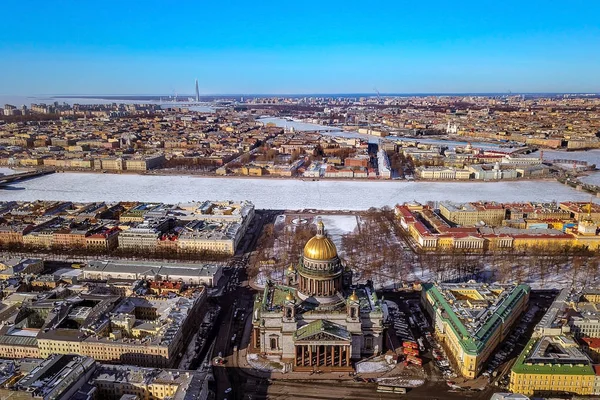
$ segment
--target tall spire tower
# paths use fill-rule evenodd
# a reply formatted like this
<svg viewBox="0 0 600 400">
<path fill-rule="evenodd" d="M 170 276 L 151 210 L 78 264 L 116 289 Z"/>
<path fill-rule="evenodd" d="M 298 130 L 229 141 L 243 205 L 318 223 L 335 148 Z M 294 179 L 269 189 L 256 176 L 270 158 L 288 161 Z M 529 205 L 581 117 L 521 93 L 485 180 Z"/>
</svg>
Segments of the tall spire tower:
<svg viewBox="0 0 600 400">
<path fill-rule="evenodd" d="M 199 102 L 199 94 L 198 79 L 196 79 L 195 82 L 195 101 L 198 102 Z"/>
</svg>

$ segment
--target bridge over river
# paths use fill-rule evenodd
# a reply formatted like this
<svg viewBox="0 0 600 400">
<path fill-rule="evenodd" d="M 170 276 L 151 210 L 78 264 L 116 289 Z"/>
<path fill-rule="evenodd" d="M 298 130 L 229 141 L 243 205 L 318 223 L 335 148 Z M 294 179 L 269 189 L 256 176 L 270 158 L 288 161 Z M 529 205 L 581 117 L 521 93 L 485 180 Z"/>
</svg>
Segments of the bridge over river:
<svg viewBox="0 0 600 400">
<path fill-rule="evenodd" d="M 20 173 L 8 175 L 4 175 L 0 176 L 0 186 L 3 185 L 20 181 L 37 177 L 54 173 L 54 170 L 34 170 L 36 171 L 31 171 Z"/>
</svg>

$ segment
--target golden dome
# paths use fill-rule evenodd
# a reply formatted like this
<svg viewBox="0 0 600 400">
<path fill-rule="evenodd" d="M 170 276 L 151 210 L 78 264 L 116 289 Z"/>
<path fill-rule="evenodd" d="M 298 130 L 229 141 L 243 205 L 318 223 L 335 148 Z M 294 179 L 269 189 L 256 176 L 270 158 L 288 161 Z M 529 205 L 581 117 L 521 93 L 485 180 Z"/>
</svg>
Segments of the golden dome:
<svg viewBox="0 0 600 400">
<path fill-rule="evenodd" d="M 294 272 L 294 268 L 293 264 L 290 264 L 287 269 L 288 272 Z"/>
<path fill-rule="evenodd" d="M 355 302 L 359 300 L 358 296 L 357 296 L 355 291 L 352 291 L 354 292 L 350 295 L 349 300 Z"/>
<path fill-rule="evenodd" d="M 286 301 L 293 301 L 294 299 L 294 297 L 291 292 L 287 292 L 286 299 Z"/>
<path fill-rule="evenodd" d="M 321 237 L 315 236 L 309 240 L 306 244 L 304 248 L 304 256 L 311 259 L 318 260 L 329 260 L 335 258 L 337 255 L 337 250 L 335 244 L 328 238 L 323 236 Z"/>
<path fill-rule="evenodd" d="M 304 256 L 314 260 L 330 260 L 337 257 L 337 250 L 335 244 L 331 240 L 325 236 L 323 223 L 320 219 L 317 225 L 317 235 L 310 239 L 306 244 L 304 248 Z"/>
</svg>

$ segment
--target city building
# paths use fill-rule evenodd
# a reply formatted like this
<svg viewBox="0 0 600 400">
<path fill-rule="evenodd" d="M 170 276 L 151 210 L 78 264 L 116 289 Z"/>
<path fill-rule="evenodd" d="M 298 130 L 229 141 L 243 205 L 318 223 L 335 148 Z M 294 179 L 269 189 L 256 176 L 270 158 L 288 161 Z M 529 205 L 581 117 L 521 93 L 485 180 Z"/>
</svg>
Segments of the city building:
<svg viewBox="0 0 600 400">
<path fill-rule="evenodd" d="M 136 284 L 135 294 L 124 297 L 101 291 L 94 293 L 80 289 L 71 292 L 58 287 L 35 293 L 14 293 L 3 301 L 3 320 L 12 322 L 0 326 L 0 349 L 5 357 L 21 358 L 26 357 L 47 358 L 54 354 L 75 354 L 113 363 L 131 364 L 148 367 L 171 367 L 175 365 L 204 312 L 207 293 L 203 287 L 194 287 L 180 293 L 171 291 L 155 294 L 153 290 Z M 63 293 L 63 297 L 57 302 L 56 293 Z"/>
<path fill-rule="evenodd" d="M 339 258 L 335 244 L 327 237 L 323 222 L 319 221 L 317 225 L 317 234 L 306 243 L 301 260 L 297 266 L 289 265 L 284 284 L 269 283 L 262 294 L 256 297 L 254 305 L 251 351 L 260 352 L 283 361 L 297 371 L 324 370 L 353 371 L 353 362 L 362 358 L 383 352 L 384 340 L 383 311 L 381 302 L 371 286 L 352 286 L 351 270 Z"/>
<path fill-rule="evenodd" d="M 118 365 L 100 364 L 90 357 L 73 354 L 55 354 L 46 359 L 32 358 L 25 358 L 17 360 L 0 360 L 0 398 L 14 400 L 38 399 L 43 400 L 204 400 L 209 399 L 208 380 L 208 372 L 170 369 L 144 368 L 132 365 Z"/>
<path fill-rule="evenodd" d="M 104 364 L 99 366 L 90 381 L 97 390 L 97 398 L 106 399 L 128 399 L 128 395 L 138 400 L 168 399 L 173 400 L 206 400 L 209 396 L 206 372 L 176 370 L 170 369 L 155 369 L 132 366 L 110 365 Z"/>
<path fill-rule="evenodd" d="M 222 266 L 217 264 L 201 263 L 187 263 L 175 262 L 171 264 L 158 263 L 154 262 L 110 260 L 94 260 L 83 266 L 82 271 L 82 279 L 98 281 L 104 281 L 115 279 L 140 280 L 140 279 L 157 282 L 169 281 L 174 283 L 181 282 L 187 285 L 205 285 L 209 287 L 216 286 L 222 275 Z"/>
<path fill-rule="evenodd" d="M 569 213 L 556 207 L 547 209 L 545 205 L 486 203 L 467 203 L 459 205 L 449 202 L 440 202 L 439 210 L 416 203 L 410 203 L 395 206 L 395 213 L 402 227 L 420 249 L 430 251 L 453 249 L 464 249 L 472 252 L 518 250 L 525 251 L 535 249 L 542 249 L 546 251 L 557 252 L 573 249 L 584 249 L 595 250 L 600 248 L 600 237 L 597 223 L 589 216 L 577 222 Z"/>
<path fill-rule="evenodd" d="M 17 400 L 34 399 L 49 400 L 53 399 L 60 400 L 72 399 L 77 392 L 85 392 L 91 400 L 97 391 L 87 383 L 96 370 L 96 364 L 93 358 L 76 355 L 51 355 L 46 360 L 34 359 L 16 361 L 12 360 L 0 360 L 0 398 L 5 399 Z"/>
<path fill-rule="evenodd" d="M 548 396 L 568 393 L 582 395 L 594 395 L 594 385 L 596 378 L 595 371 L 588 356 L 581 351 L 578 344 L 572 338 L 562 335 L 555 336 L 543 336 L 539 338 L 534 338 L 529 341 L 511 369 L 510 390 L 527 395 Z"/>
<path fill-rule="evenodd" d="M 530 395 L 541 396 L 548 396 L 568 394 L 585 395 L 600 395 L 600 367 L 593 363 L 598 361 L 598 340 L 600 336 L 600 314 L 598 306 L 600 305 L 600 291 L 596 288 L 565 288 L 560 292 L 535 328 L 531 339 L 517 359 L 511 371 L 510 390 Z"/>
<path fill-rule="evenodd" d="M 484 365 L 493 351 L 505 338 L 509 333 L 514 323 L 527 308 L 530 288 L 525 285 L 508 285 L 479 283 L 472 281 L 464 283 L 432 283 L 422 284 L 421 302 L 432 319 L 436 337 L 447 350 L 458 367 L 458 372 L 465 377 L 474 378 L 479 375 Z"/>
<path fill-rule="evenodd" d="M 478 202 L 476 203 L 464 203 L 459 205 L 446 201 L 441 201 L 439 205 L 440 214 L 448 220 L 458 225 L 465 226 L 473 226 L 477 224 L 483 223 L 487 225 L 496 226 L 500 225 L 506 216 L 506 211 L 503 204 Z"/>
</svg>

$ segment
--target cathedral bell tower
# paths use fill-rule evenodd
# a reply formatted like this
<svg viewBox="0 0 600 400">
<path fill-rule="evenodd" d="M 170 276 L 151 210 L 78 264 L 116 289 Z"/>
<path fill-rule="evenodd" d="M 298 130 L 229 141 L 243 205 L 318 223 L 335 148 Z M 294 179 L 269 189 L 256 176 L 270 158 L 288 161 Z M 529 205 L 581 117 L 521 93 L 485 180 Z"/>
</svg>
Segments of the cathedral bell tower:
<svg viewBox="0 0 600 400">
<path fill-rule="evenodd" d="M 354 290 L 353 293 L 348 297 L 347 302 L 347 317 L 351 320 L 355 321 L 359 319 L 360 317 L 359 298 Z"/>
<path fill-rule="evenodd" d="M 295 321 L 295 304 L 296 302 L 294 297 L 292 293 L 288 292 L 286 296 L 284 308 L 284 314 L 283 318 L 285 322 L 291 322 Z"/>
<path fill-rule="evenodd" d="M 292 286 L 296 285 L 297 281 L 297 274 L 295 269 L 293 265 L 291 263 L 288 268 L 286 270 L 285 277 L 285 281 L 287 286 Z"/>
</svg>

